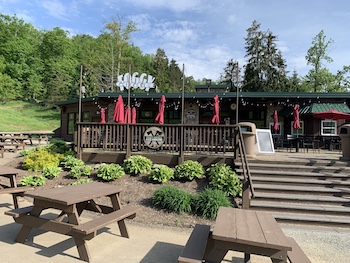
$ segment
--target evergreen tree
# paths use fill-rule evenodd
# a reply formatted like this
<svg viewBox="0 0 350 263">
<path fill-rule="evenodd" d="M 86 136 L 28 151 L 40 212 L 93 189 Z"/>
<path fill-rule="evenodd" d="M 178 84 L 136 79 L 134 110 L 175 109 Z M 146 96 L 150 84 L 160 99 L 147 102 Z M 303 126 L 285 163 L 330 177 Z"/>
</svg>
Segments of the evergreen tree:
<svg viewBox="0 0 350 263">
<path fill-rule="evenodd" d="M 155 81 L 155 83 L 159 91 L 164 92 L 169 92 L 170 90 L 169 86 L 168 65 L 168 59 L 163 49 L 158 48 L 154 59 Z"/>
<path fill-rule="evenodd" d="M 240 77 L 241 69 L 240 69 L 238 61 L 231 59 L 227 62 L 225 69 L 224 67 L 224 72 L 221 76 L 220 79 L 220 83 L 226 83 L 230 84 L 230 91 L 235 92 L 237 91 L 237 87 L 238 89 L 241 85 L 241 81 Z"/>
<path fill-rule="evenodd" d="M 173 92 L 180 92 L 182 85 L 182 72 L 179 67 L 177 63 L 174 59 L 172 59 L 169 66 L 168 71 L 169 78 L 171 90 Z"/>
<path fill-rule="evenodd" d="M 273 35 L 270 31 L 264 32 L 260 31 L 260 24 L 254 20 L 251 27 L 247 31 L 248 33 L 245 39 L 246 43 L 245 47 L 246 51 L 247 63 L 245 67 L 244 77 L 242 91 L 267 91 L 271 92 L 276 91 L 286 91 L 286 83 L 287 79 L 286 74 L 286 65 L 281 53 L 276 46 L 277 37 Z"/>
</svg>

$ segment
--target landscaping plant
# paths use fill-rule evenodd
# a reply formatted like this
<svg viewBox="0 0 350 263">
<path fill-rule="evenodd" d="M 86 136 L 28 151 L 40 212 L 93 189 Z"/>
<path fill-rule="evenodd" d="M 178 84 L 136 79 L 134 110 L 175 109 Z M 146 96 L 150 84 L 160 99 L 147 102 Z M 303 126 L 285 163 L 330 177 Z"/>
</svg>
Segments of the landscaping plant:
<svg viewBox="0 0 350 263">
<path fill-rule="evenodd" d="M 70 146 L 68 146 L 64 140 L 56 139 L 52 139 L 47 147 L 48 147 L 49 150 L 53 152 L 62 154 L 66 155 L 66 154 L 71 152 L 73 153 Z"/>
<path fill-rule="evenodd" d="M 38 147 L 36 150 L 26 156 L 25 157 L 23 163 L 23 168 L 30 171 L 42 171 L 46 167 L 58 167 L 63 156 L 60 154 L 49 152 L 46 148 L 42 147 Z"/>
<path fill-rule="evenodd" d="M 85 163 L 81 160 L 71 155 L 68 155 L 64 157 L 61 162 L 61 165 L 63 165 L 63 167 L 70 170 L 71 169 L 76 166 L 79 167 L 83 166 L 84 164 Z"/>
<path fill-rule="evenodd" d="M 70 171 L 70 176 L 73 178 L 79 179 L 82 176 L 90 176 L 92 169 L 92 167 L 88 165 L 83 165 L 81 166 L 73 166 Z"/>
<path fill-rule="evenodd" d="M 26 186 L 40 186 L 44 185 L 47 179 L 45 176 L 41 175 L 35 175 L 31 176 L 24 176 L 21 181 L 21 185 Z"/>
<path fill-rule="evenodd" d="M 98 177 L 105 181 L 112 181 L 117 179 L 121 177 L 126 174 L 125 173 L 123 167 L 118 164 L 101 164 L 99 168 L 97 170 L 97 177 Z"/>
<path fill-rule="evenodd" d="M 62 168 L 60 167 L 45 167 L 42 172 L 42 175 L 48 179 L 52 179 L 56 177 L 62 172 Z"/>
<path fill-rule="evenodd" d="M 159 208 L 164 209 L 170 212 L 174 212 L 179 214 L 188 213 L 192 211 L 191 205 L 192 195 L 186 191 L 173 186 L 162 186 L 156 190 L 153 194 L 153 198 L 152 199 L 153 205 Z"/>
<path fill-rule="evenodd" d="M 224 191 L 227 195 L 234 196 L 232 197 L 240 196 L 242 192 L 242 184 L 236 173 L 232 170 L 230 166 L 225 165 L 227 164 L 220 163 L 216 163 L 218 164 L 213 164 L 206 170 L 208 179 L 209 180 L 209 184 L 211 188 L 220 190 Z"/>
<path fill-rule="evenodd" d="M 136 175 L 146 173 L 150 171 L 152 167 L 153 163 L 152 162 L 149 158 L 139 155 L 133 155 L 135 156 L 130 156 L 129 158 L 124 160 L 124 168 L 125 172 L 129 174 Z"/>
<path fill-rule="evenodd" d="M 215 220 L 217 215 L 218 210 L 220 206 L 227 207 L 232 207 L 232 204 L 228 198 L 225 192 L 215 189 L 206 188 L 193 198 L 192 205 L 194 211 L 199 215 L 212 220 Z"/>
<path fill-rule="evenodd" d="M 188 160 L 184 162 L 183 163 L 176 166 L 175 167 L 174 177 L 177 179 L 183 179 L 191 181 L 196 178 L 202 178 L 205 173 L 203 166 L 198 162 L 196 161 Z"/>
<path fill-rule="evenodd" d="M 162 183 L 166 182 L 174 177 L 174 170 L 169 167 L 165 165 L 158 165 L 153 167 L 152 167 L 150 172 L 148 173 L 148 177 L 149 181 L 157 182 Z"/>
</svg>

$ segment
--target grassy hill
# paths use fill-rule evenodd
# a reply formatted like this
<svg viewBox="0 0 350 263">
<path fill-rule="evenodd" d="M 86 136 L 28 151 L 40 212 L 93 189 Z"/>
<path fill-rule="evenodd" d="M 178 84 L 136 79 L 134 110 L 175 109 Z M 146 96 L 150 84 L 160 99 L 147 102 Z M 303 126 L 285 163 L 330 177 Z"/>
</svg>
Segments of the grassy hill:
<svg viewBox="0 0 350 263">
<path fill-rule="evenodd" d="M 0 132 L 6 132 L 13 131 L 11 132 L 30 131 L 52 131 L 60 127 L 60 111 L 44 107 L 39 105 L 26 102 L 18 101 L 11 101 L 1 105 L 0 108 Z"/>
</svg>

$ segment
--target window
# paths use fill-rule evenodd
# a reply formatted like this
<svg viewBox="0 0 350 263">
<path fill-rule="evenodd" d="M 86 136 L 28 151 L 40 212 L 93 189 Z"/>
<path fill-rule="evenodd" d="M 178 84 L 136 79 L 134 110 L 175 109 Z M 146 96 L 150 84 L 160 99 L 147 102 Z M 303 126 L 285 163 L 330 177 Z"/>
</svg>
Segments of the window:
<svg viewBox="0 0 350 263">
<path fill-rule="evenodd" d="M 274 126 L 274 122 L 270 122 L 269 124 L 270 130 L 272 135 L 282 135 L 281 126 L 282 128 L 282 123 L 280 122 L 278 122 L 278 127 L 280 128 L 276 131 L 274 131 L 273 126 Z"/>
<path fill-rule="evenodd" d="M 337 135 L 337 122 L 333 120 L 322 120 L 321 123 L 321 135 Z"/>
<path fill-rule="evenodd" d="M 304 133 L 304 121 L 300 121 L 300 129 L 297 129 L 299 130 L 293 128 L 293 123 L 294 123 L 292 120 L 291 125 L 291 134 L 294 135 L 303 135 Z"/>
<path fill-rule="evenodd" d="M 68 116 L 68 134 L 72 135 L 74 133 L 75 119 L 76 114 L 74 113 L 69 113 Z"/>
<path fill-rule="evenodd" d="M 90 120 L 90 112 L 84 112 L 83 111 L 82 122 L 89 122 Z"/>
</svg>

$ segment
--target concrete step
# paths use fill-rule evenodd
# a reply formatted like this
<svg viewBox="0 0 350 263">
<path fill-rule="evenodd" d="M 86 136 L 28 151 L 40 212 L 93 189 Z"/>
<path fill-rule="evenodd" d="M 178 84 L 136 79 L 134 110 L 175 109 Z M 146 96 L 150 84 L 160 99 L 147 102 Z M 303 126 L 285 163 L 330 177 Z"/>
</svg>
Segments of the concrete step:
<svg viewBox="0 0 350 263">
<path fill-rule="evenodd" d="M 277 211 L 281 212 L 283 211 L 291 213 L 304 214 L 311 214 L 316 215 L 314 214 L 325 215 L 336 215 L 338 216 L 342 215 L 350 217 L 350 207 L 343 206 L 327 205 L 320 205 L 300 203 L 298 205 L 297 203 L 273 202 L 259 201 L 253 199 L 251 202 L 251 209 L 260 210 Z"/>
<path fill-rule="evenodd" d="M 338 187 L 312 187 L 308 186 L 288 185 L 281 185 L 267 184 L 255 183 L 254 182 L 253 187 L 256 192 L 267 192 L 276 193 L 280 192 L 285 193 L 296 193 L 311 194 L 309 195 L 315 194 L 319 194 L 330 195 L 346 197 L 350 196 L 350 189 L 347 187 L 342 188 Z"/>
<path fill-rule="evenodd" d="M 297 176 L 300 177 L 307 177 L 328 178 L 332 178 L 344 180 L 349 180 L 350 182 L 350 171 L 345 173 L 325 173 L 315 172 L 301 171 L 271 170 L 263 170 L 251 169 L 250 167 L 250 171 L 251 175 L 271 175 L 287 177 L 294 178 Z M 243 169 L 235 169 L 236 173 L 239 174 L 243 173 Z"/>
<path fill-rule="evenodd" d="M 290 185 L 313 186 L 336 187 L 345 188 L 350 187 L 350 180 L 346 181 L 334 180 L 336 179 L 330 178 L 332 179 L 325 178 L 320 179 L 298 178 L 300 177 L 294 178 L 280 178 L 264 176 L 258 176 L 254 174 L 255 175 L 252 175 L 253 186 L 257 183 L 263 184 Z M 241 180 L 244 176 L 238 176 Z"/>
<path fill-rule="evenodd" d="M 323 204 L 344 205 L 348 205 L 350 208 L 350 197 L 327 196 L 319 195 L 308 195 L 296 194 L 276 193 L 272 194 L 270 193 L 256 192 L 255 194 L 255 198 L 254 198 L 250 201 L 253 202 L 261 200 L 277 202 L 281 202 L 296 203 L 300 204 L 301 203 L 306 205 L 311 204 Z"/>
<path fill-rule="evenodd" d="M 330 171 L 340 173 L 340 172 L 349 173 L 350 171 L 350 167 L 348 166 L 328 165 L 323 165 L 315 164 L 317 165 L 309 164 L 308 165 L 304 164 L 282 163 L 275 162 L 255 163 L 257 162 L 248 162 L 250 170 L 251 169 L 255 168 L 259 168 L 259 170 L 266 169 L 267 169 L 271 171 L 280 170 L 296 170 L 313 171 L 317 172 L 324 171 Z M 235 165 L 237 168 L 242 166 L 243 165 L 239 162 L 235 162 Z"/>
<path fill-rule="evenodd" d="M 289 213 L 271 212 L 272 214 L 278 222 L 283 223 L 296 224 L 309 225 L 313 225 L 331 227 L 340 227 L 349 228 L 350 226 L 350 218 L 348 217 L 340 217 L 328 215 L 313 215 L 297 214 Z"/>
</svg>

